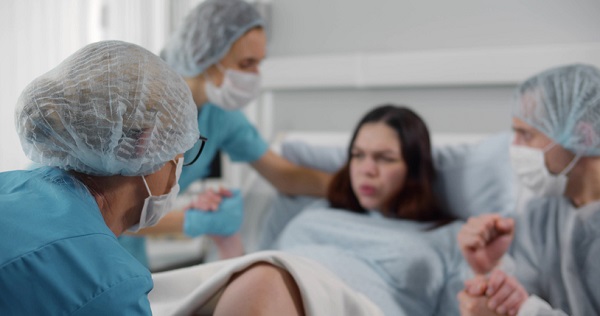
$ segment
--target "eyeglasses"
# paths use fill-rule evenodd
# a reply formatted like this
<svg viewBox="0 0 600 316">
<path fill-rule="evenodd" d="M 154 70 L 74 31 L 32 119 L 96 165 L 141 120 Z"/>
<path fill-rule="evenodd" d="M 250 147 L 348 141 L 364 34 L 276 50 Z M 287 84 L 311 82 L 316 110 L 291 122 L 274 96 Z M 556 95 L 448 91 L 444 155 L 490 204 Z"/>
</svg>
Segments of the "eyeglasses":
<svg viewBox="0 0 600 316">
<path fill-rule="evenodd" d="M 194 146 L 184 154 L 184 162 L 183 166 L 189 166 L 195 163 L 196 161 L 199 157 L 202 152 L 204 147 L 207 140 L 207 138 L 201 135 L 200 135 L 198 140 Z M 195 157 L 192 153 L 196 152 Z M 192 157 L 194 157 L 193 159 L 188 159 Z"/>
</svg>

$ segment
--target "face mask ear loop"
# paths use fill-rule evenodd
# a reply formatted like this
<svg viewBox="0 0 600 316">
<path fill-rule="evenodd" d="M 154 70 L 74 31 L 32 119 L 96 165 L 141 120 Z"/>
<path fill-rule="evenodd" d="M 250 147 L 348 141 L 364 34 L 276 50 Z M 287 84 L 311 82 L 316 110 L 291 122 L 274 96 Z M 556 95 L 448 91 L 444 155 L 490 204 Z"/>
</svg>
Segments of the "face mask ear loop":
<svg viewBox="0 0 600 316">
<path fill-rule="evenodd" d="M 573 159 L 560 174 L 563 175 L 568 175 L 568 174 L 575 165 L 579 160 L 581 158 L 582 154 L 577 154 Z"/>
<path fill-rule="evenodd" d="M 201 75 L 203 75 L 205 81 L 207 81 L 211 84 L 215 86 L 216 86 L 212 80 L 211 79 L 207 72 L 205 72 Z"/>
<path fill-rule="evenodd" d="M 149 194 L 149 196 L 152 196 L 151 192 L 148 185 L 147 184 L 147 183 L 144 176 L 142 174 L 143 181 L 147 189 L 147 191 Z"/>
<path fill-rule="evenodd" d="M 218 63 L 214 64 L 217 68 L 217 70 L 223 74 L 224 76 L 226 68 L 219 63 L 221 62 L 216 62 Z M 203 74 L 204 79 L 208 81 L 215 86 L 217 86 L 211 79 L 209 76 L 207 71 L 206 70 Z"/>
<path fill-rule="evenodd" d="M 557 144 L 556 142 L 552 141 L 552 142 L 543 148 L 542 150 L 544 154 L 546 153 L 556 146 Z"/>
</svg>

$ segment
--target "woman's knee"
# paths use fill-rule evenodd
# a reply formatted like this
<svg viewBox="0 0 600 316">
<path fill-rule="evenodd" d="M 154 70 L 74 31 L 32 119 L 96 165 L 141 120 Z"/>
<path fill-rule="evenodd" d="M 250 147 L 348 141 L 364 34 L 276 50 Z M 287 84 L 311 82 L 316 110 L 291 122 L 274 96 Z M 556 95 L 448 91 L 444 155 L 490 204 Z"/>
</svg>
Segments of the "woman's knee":
<svg viewBox="0 0 600 316">
<path fill-rule="evenodd" d="M 239 304 L 245 305 L 246 311 L 254 311 L 258 314 L 262 313 L 269 314 L 269 311 L 280 311 L 285 310 L 291 315 L 295 314 L 302 315 L 303 311 L 302 301 L 299 289 L 292 275 L 284 269 L 268 263 L 257 263 L 238 273 L 234 276 L 227 286 L 221 298 L 221 303 L 231 302 L 235 301 L 236 305 Z"/>
</svg>

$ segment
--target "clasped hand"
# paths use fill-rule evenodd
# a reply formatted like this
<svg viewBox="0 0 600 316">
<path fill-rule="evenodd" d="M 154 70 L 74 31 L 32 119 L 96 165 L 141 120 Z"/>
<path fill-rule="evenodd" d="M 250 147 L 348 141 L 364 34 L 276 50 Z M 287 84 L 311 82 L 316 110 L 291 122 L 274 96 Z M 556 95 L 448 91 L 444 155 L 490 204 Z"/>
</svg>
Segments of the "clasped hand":
<svg viewBox="0 0 600 316">
<path fill-rule="evenodd" d="M 201 194 L 186 207 L 183 231 L 188 236 L 193 237 L 205 234 L 223 236 L 229 236 L 235 234 L 241 227 L 243 220 L 243 199 L 240 190 L 228 190 L 221 187 L 218 192 L 209 189 Z"/>
<path fill-rule="evenodd" d="M 528 299 L 528 293 L 524 288 L 515 278 L 496 268 L 513 240 L 515 224 L 513 219 L 502 217 L 496 214 L 489 214 L 471 218 L 463 226 L 458 235 L 458 241 L 463 255 L 477 276 L 465 282 L 465 289 L 457 295 L 460 305 L 461 315 L 516 315 L 520 307 Z"/>
<path fill-rule="evenodd" d="M 505 315 L 515 316 L 522 305 L 527 299 L 529 295 L 522 285 L 513 277 L 508 275 L 503 271 L 496 269 L 488 276 L 479 275 L 471 279 L 466 281 L 464 290 L 459 293 L 457 297 L 459 301 L 461 314 L 462 316 Z"/>
</svg>

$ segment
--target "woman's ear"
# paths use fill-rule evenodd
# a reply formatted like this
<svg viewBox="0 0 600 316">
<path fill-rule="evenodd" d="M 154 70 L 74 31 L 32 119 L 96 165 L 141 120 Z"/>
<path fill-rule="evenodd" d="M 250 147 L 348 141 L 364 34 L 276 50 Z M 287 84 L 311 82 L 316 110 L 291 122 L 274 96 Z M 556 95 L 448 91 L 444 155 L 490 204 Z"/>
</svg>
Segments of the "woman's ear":
<svg viewBox="0 0 600 316">
<path fill-rule="evenodd" d="M 224 79 L 224 75 L 222 71 L 217 67 L 220 67 L 216 64 L 214 64 L 209 67 L 201 74 L 200 75 L 202 80 L 208 80 L 214 85 L 218 87 L 222 85 Z M 204 85 L 201 86 L 204 87 Z"/>
</svg>

